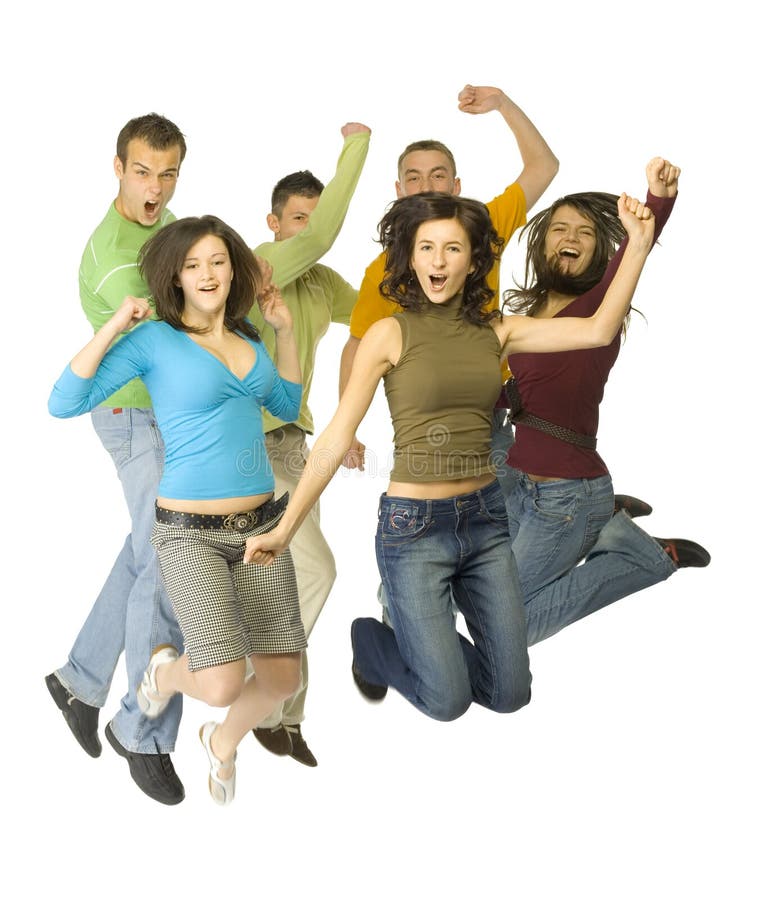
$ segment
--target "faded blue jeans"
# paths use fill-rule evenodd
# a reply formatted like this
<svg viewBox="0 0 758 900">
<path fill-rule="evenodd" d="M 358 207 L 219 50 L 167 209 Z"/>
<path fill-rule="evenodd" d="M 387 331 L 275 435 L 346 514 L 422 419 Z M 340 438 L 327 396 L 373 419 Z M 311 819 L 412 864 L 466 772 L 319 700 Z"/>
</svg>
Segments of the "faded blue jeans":
<svg viewBox="0 0 758 900">
<path fill-rule="evenodd" d="M 125 748 L 138 753 L 170 753 L 174 748 L 182 710 L 181 693 L 172 699 L 165 713 L 155 720 L 149 720 L 141 713 L 136 700 L 136 691 L 148 662 L 152 647 L 168 642 L 182 650 L 182 638 L 163 585 L 150 537 L 154 521 L 154 506 L 163 466 L 164 446 L 152 409 L 125 408 L 118 411 L 102 405 L 92 412 L 93 425 L 106 450 L 110 453 L 121 481 L 131 520 L 132 527 L 105 583 L 72 647 L 67 664 L 56 672 L 60 680 L 81 702 L 100 708 L 105 704 L 120 655 L 124 650 L 129 688 L 112 723 L 114 734 Z"/>
<path fill-rule="evenodd" d="M 420 500 L 382 495 L 376 537 L 376 555 L 393 628 L 370 618 L 354 620 L 352 631 L 354 658 L 358 671 L 369 683 L 392 686 L 424 714 L 445 722 L 461 716 L 473 701 L 497 712 L 513 712 L 529 702 L 531 684 L 522 598 L 509 543 L 504 499 L 497 480 L 484 489 L 443 500 Z M 452 605 L 452 592 L 469 630 L 473 643 L 456 631 Z"/>
<path fill-rule="evenodd" d="M 676 570 L 676 566 L 655 539 L 640 528 L 623 512 L 613 515 L 614 491 L 610 476 L 588 479 L 564 479 L 553 482 L 533 482 L 523 473 L 512 469 L 514 485 L 507 499 L 507 508 L 512 547 L 523 592 L 527 621 L 527 637 L 529 646 L 556 633 L 566 626 L 622 598 L 666 579 Z"/>
</svg>

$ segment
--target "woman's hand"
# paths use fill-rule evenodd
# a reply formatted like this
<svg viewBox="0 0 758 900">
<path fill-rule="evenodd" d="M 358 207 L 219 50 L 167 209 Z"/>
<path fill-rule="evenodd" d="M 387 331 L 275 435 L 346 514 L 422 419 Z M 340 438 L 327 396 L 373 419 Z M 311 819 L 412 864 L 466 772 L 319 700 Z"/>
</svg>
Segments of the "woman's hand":
<svg viewBox="0 0 758 900">
<path fill-rule="evenodd" d="M 650 209 L 637 199 L 622 193 L 618 200 L 618 212 L 622 223 L 629 237 L 629 247 L 646 254 L 652 248 L 655 224 L 655 219 Z"/>
<path fill-rule="evenodd" d="M 283 300 L 280 292 L 276 285 L 271 284 L 258 296 L 258 303 L 265 322 L 272 327 L 275 332 L 291 330 L 293 322 L 291 312 Z"/>
<path fill-rule="evenodd" d="M 281 534 L 278 526 L 268 533 L 248 538 L 246 542 L 246 547 L 242 562 L 247 564 L 253 563 L 265 566 L 271 565 L 274 561 L 287 547 L 289 543 Z"/>
<path fill-rule="evenodd" d="M 152 317 L 153 312 L 149 304 L 145 299 L 131 296 L 126 296 L 122 302 L 121 306 L 115 311 L 108 323 L 117 334 L 128 330 L 140 322 Z"/>
<path fill-rule="evenodd" d="M 681 172 L 680 168 L 673 165 L 667 160 L 661 157 L 655 157 L 647 164 L 646 173 L 650 193 L 654 196 L 672 198 L 678 193 L 678 180 Z"/>
</svg>

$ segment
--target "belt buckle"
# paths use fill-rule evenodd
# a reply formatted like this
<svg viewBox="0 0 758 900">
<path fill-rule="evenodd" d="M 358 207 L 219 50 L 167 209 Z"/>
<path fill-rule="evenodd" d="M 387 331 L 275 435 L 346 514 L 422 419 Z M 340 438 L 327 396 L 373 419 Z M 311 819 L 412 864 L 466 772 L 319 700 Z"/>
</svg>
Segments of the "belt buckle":
<svg viewBox="0 0 758 900">
<path fill-rule="evenodd" d="M 255 511 L 231 514 L 225 518 L 223 525 L 223 529 L 241 532 L 257 524 L 258 517 Z"/>
</svg>

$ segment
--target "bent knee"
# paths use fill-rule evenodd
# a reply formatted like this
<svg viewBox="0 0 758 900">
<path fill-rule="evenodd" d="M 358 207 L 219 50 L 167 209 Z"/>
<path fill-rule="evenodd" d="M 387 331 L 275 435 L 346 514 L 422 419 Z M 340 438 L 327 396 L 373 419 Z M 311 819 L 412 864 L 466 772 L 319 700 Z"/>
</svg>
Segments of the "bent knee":
<svg viewBox="0 0 758 900">
<path fill-rule="evenodd" d="M 259 684 L 269 695 L 279 701 L 285 700 L 297 692 L 301 685 L 301 662 L 299 654 L 296 659 L 287 659 L 279 660 L 276 665 L 269 667 L 263 672 L 258 673 Z"/>
<path fill-rule="evenodd" d="M 433 699 L 427 698 L 422 707 L 425 713 L 430 717 L 438 721 L 447 722 L 452 721 L 462 716 L 469 708 L 472 702 L 472 694 L 468 691 L 461 691 L 456 693 L 452 692 L 444 697 L 437 697 Z"/>
<path fill-rule="evenodd" d="M 516 692 L 511 692 L 502 696 L 494 703 L 490 707 L 494 712 L 501 713 L 509 713 L 517 711 L 528 704 L 531 698 L 531 688 L 527 686 L 524 690 Z"/>
<path fill-rule="evenodd" d="M 228 707 L 238 698 L 244 685 L 244 677 L 224 675 L 206 677 L 202 686 L 202 700 L 209 705 L 215 707 Z"/>
</svg>

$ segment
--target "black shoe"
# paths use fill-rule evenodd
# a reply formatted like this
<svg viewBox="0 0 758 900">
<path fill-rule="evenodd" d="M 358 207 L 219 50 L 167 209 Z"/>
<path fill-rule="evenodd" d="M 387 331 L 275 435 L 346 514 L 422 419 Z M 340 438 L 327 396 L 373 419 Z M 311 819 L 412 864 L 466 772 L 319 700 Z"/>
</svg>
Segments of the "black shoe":
<svg viewBox="0 0 758 900">
<path fill-rule="evenodd" d="M 614 495 L 614 515 L 623 509 L 632 518 L 646 516 L 651 514 L 653 510 L 651 506 L 645 502 L 633 496 L 621 494 Z"/>
<path fill-rule="evenodd" d="M 689 567 L 707 567 L 711 560 L 710 554 L 700 545 L 695 542 L 684 539 L 668 539 L 654 538 L 671 558 L 678 568 Z"/>
<path fill-rule="evenodd" d="M 372 702 L 379 702 L 385 698 L 388 689 L 386 685 L 377 685 L 367 682 L 361 675 L 356 666 L 355 662 L 353 662 L 352 669 L 352 673 L 354 681 L 360 693 L 368 700 Z"/>
<path fill-rule="evenodd" d="M 351 644 L 353 651 L 352 673 L 354 681 L 360 693 L 368 700 L 372 702 L 379 702 L 384 699 L 387 693 L 387 686 L 373 684 L 365 680 L 358 669 L 355 660 L 355 630 L 358 620 L 357 618 L 351 625 Z"/>
<path fill-rule="evenodd" d="M 255 728 L 251 730 L 253 734 L 262 746 L 275 755 L 282 756 L 292 755 L 293 745 L 290 734 L 285 729 L 283 725 L 280 724 L 273 728 Z"/>
<path fill-rule="evenodd" d="M 137 753 L 129 751 L 120 744 L 112 730 L 110 722 L 105 729 L 106 738 L 116 753 L 128 761 L 131 777 L 140 789 L 153 800 L 168 805 L 179 804 L 185 797 L 184 787 L 175 771 L 169 755 L 160 753 L 150 754 Z"/>
<path fill-rule="evenodd" d="M 289 755 L 297 761 L 308 767 L 316 767 L 318 763 L 315 757 L 302 736 L 300 724 L 290 726 L 285 726 L 291 740 L 292 749 Z"/>
<path fill-rule="evenodd" d="M 45 676 L 45 682 L 51 695 L 75 738 L 88 755 L 95 758 L 101 756 L 102 746 L 98 736 L 98 728 L 99 708 L 86 704 L 79 700 L 65 688 L 55 673 Z"/>
</svg>

